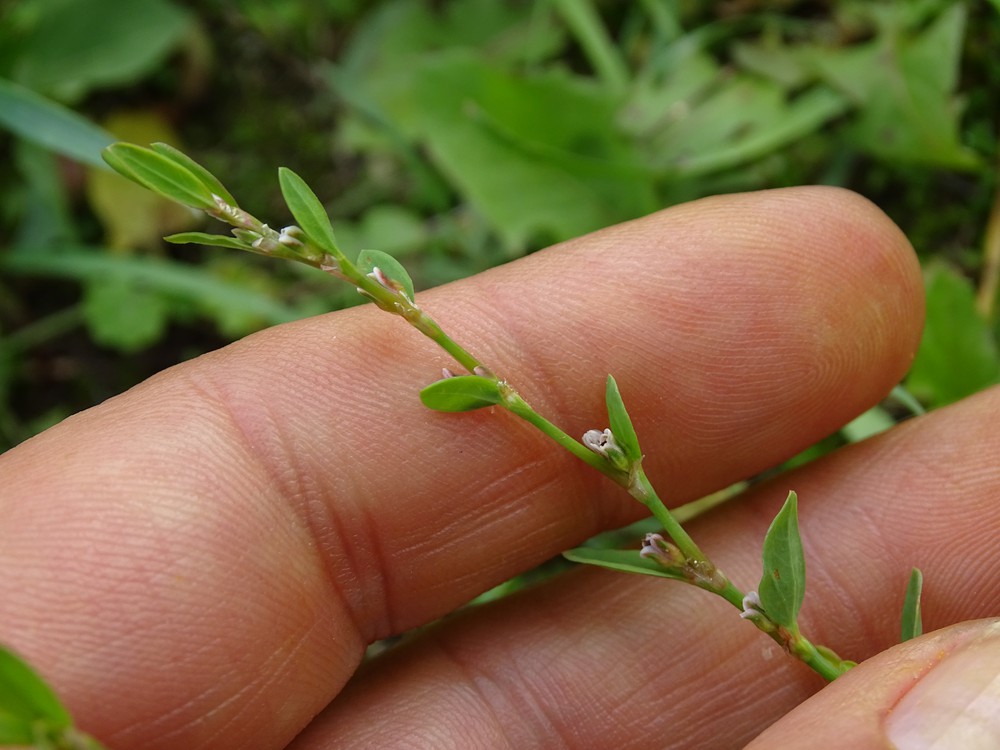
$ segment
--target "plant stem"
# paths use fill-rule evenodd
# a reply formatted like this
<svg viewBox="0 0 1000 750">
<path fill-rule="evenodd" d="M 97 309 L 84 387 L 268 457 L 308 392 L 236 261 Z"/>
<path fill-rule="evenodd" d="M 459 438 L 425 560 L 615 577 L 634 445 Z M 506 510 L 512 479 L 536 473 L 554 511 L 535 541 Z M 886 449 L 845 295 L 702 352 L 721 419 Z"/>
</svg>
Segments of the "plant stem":
<svg viewBox="0 0 1000 750">
<path fill-rule="evenodd" d="M 707 561 L 707 557 L 687 533 L 658 496 L 641 466 L 635 466 L 632 480 L 627 488 L 632 496 L 644 504 L 661 524 L 676 545 L 689 561 Z"/>
<path fill-rule="evenodd" d="M 509 385 L 501 381 L 501 387 L 504 398 L 502 405 L 510 411 L 534 426 L 551 439 L 578 458 L 623 486 L 627 486 L 628 478 L 626 474 L 613 468 L 603 457 L 599 456 L 538 413 L 518 394 Z"/>
<path fill-rule="evenodd" d="M 789 645 L 789 653 L 802 661 L 826 680 L 831 682 L 854 666 L 852 662 L 846 662 L 831 654 L 825 654 L 807 639 L 800 635 Z M 780 638 L 774 638 L 780 643 Z M 773 638 L 778 634 L 772 634 Z"/>
</svg>

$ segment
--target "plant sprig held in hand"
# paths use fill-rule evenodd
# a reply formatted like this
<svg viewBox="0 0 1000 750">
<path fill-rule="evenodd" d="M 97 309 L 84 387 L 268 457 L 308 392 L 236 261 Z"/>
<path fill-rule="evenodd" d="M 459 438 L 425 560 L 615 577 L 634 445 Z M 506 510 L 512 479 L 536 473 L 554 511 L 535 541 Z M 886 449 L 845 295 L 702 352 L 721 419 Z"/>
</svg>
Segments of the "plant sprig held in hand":
<svg viewBox="0 0 1000 750">
<path fill-rule="evenodd" d="M 446 351 L 466 373 L 456 375 L 446 369 L 444 378 L 424 387 L 419 398 L 429 408 L 445 412 L 459 412 L 494 406 L 504 408 L 532 425 L 574 455 L 611 479 L 647 508 L 662 526 L 664 533 L 647 534 L 640 550 L 576 549 L 564 553 L 567 559 L 620 571 L 680 580 L 720 596 L 738 609 L 738 613 L 827 680 L 833 680 L 855 665 L 827 648 L 811 643 L 800 630 L 798 616 L 804 598 L 806 569 L 799 531 L 796 493 L 791 492 L 766 535 L 763 547 L 763 574 L 755 590 L 742 591 L 706 556 L 661 500 L 642 467 L 643 452 L 615 379 L 609 376 L 605 387 L 608 428 L 590 430 L 577 440 L 543 417 L 506 381 L 449 336 L 416 302 L 413 284 L 405 269 L 392 256 L 377 250 L 363 250 L 354 262 L 339 248 L 332 225 L 320 200 L 299 176 L 287 168 L 278 169 L 281 192 L 297 224 L 276 231 L 243 209 L 214 175 L 182 153 L 162 143 L 148 148 L 117 142 L 103 153 L 108 164 L 122 175 L 167 198 L 202 211 L 232 227 L 230 235 L 188 232 L 167 237 L 167 241 L 228 247 L 303 263 L 324 271 L 355 286 L 359 293 L 386 311 L 399 316 Z M 907 593 L 902 630 L 904 639 L 920 633 L 920 574 L 915 569 Z"/>
</svg>

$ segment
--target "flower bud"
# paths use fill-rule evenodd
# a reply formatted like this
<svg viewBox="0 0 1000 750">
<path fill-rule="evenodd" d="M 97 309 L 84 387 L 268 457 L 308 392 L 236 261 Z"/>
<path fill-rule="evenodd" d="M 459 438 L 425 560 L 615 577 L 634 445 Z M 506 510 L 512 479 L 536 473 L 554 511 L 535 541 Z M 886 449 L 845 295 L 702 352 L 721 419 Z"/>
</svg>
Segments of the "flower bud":
<svg viewBox="0 0 1000 750">
<path fill-rule="evenodd" d="M 587 448 L 608 460 L 614 467 L 622 471 L 628 471 L 631 467 L 631 462 L 625 455 L 621 448 L 617 443 L 610 429 L 606 429 L 602 432 L 596 429 L 587 431 L 582 438 L 582 442 Z"/>
</svg>

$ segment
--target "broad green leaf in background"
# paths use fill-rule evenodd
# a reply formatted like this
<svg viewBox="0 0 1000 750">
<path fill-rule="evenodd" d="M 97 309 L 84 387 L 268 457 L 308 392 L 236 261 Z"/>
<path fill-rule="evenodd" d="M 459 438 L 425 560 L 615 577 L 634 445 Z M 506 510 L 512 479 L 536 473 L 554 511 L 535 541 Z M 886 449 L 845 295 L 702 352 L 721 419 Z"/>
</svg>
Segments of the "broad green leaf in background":
<svg viewBox="0 0 1000 750">
<path fill-rule="evenodd" d="M 31 731 L 35 722 L 42 722 L 48 730 L 57 731 L 71 725 L 71 717 L 54 693 L 30 666 L 10 651 L 0 646 L 0 738 L 9 743 L 24 742 L 32 745 L 33 739 Z M 29 734 L 26 738 L 18 734 L 23 728 L 26 721 Z"/>
<path fill-rule="evenodd" d="M 43 2 L 22 3 L 19 13 L 8 28 L 0 30 L 0 40 L 10 56 L 8 75 L 14 80 L 34 90 L 70 103 L 77 101 L 93 88 L 130 83 L 152 70 L 179 44 L 192 25 L 192 18 L 176 4 L 167 0 L 47 0 Z"/>
<path fill-rule="evenodd" d="M 606 403 L 609 419 L 610 428 L 615 440 L 629 461 L 634 462 L 641 460 L 642 455 L 637 436 L 625 406 L 615 379 L 609 375 L 606 384 Z"/>
<path fill-rule="evenodd" d="M 124 257 L 111 254 L 105 249 L 89 247 L 62 248 L 57 254 L 24 250 L 16 253 L 0 254 L 0 273 L 71 279 L 99 284 L 108 279 L 121 279 L 154 294 L 185 300 L 215 317 L 219 309 L 225 308 L 247 320 L 258 321 L 250 330 L 298 319 L 312 312 L 289 307 L 279 302 L 273 297 L 254 288 L 214 277 L 201 268 L 173 261 L 143 257 Z M 120 309 L 115 315 L 121 317 Z"/>
<path fill-rule="evenodd" d="M 490 63 L 471 50 L 455 48 L 419 58 L 394 74 L 353 81 L 355 86 L 367 84 L 366 94 L 404 138 L 424 145 L 436 167 L 480 214 L 484 215 L 512 252 L 520 252 L 531 238 L 564 239 L 655 209 L 651 178 L 644 172 L 628 141 L 618 131 L 615 120 L 620 102 L 591 82 L 559 70 L 520 76 Z"/>
<path fill-rule="evenodd" d="M 338 223 L 337 234 L 343 247 L 377 247 L 397 258 L 416 251 L 427 243 L 431 236 L 431 232 L 422 217 L 411 208 L 405 206 L 387 205 L 375 205 L 365 211 L 358 221 L 352 224 L 346 221 Z"/>
<path fill-rule="evenodd" d="M 667 578 L 684 581 L 688 580 L 682 573 L 676 570 L 666 568 L 654 561 L 642 557 L 638 550 L 599 549 L 590 547 L 584 547 L 566 551 L 562 555 L 570 561 L 593 565 L 619 571 Z"/>
<path fill-rule="evenodd" d="M 401 285 L 406 296 L 412 301 L 415 296 L 414 285 L 407 271 L 395 258 L 387 253 L 377 250 L 362 250 L 357 260 L 356 265 L 363 273 L 367 274 L 377 267 L 391 281 Z"/>
<path fill-rule="evenodd" d="M 83 302 L 83 310 L 90 335 L 96 343 L 128 353 L 139 351 L 153 344 L 160 339 L 165 331 L 169 315 L 169 305 L 162 295 L 127 280 L 113 277 L 86 284 Z"/>
<path fill-rule="evenodd" d="M 211 190 L 203 184 L 200 179 L 174 160 L 152 150 L 135 144 L 120 142 L 107 147 L 103 153 L 104 160 L 116 171 L 164 197 L 194 208 L 204 210 L 215 210 L 216 206 Z"/>
<path fill-rule="evenodd" d="M 938 407 L 961 399 L 1000 381 L 1000 351 L 988 325 L 976 310 L 974 292 L 970 283 L 953 269 L 942 263 L 935 263 L 925 269 L 926 317 L 923 338 L 906 382 L 907 388 L 918 398 L 930 406 Z"/>
<path fill-rule="evenodd" d="M 74 112 L 18 84 L 0 78 L 0 124 L 26 140 L 85 164 L 107 170 L 107 166 L 101 159 L 101 151 L 115 140 L 110 134 Z"/>
<path fill-rule="evenodd" d="M 291 170 L 282 166 L 279 170 L 279 182 L 283 196 L 298 225 L 314 243 L 324 251 L 335 254 L 339 252 L 335 236 L 327 212 L 318 198 L 304 180 Z"/>
<path fill-rule="evenodd" d="M 922 635 L 921 598 L 923 580 L 922 571 L 913 567 L 907 587 L 901 619 L 901 643 Z"/>
<path fill-rule="evenodd" d="M 774 621 L 794 633 L 798 633 L 797 618 L 805 593 L 805 562 L 798 527 L 796 493 L 790 492 L 785 503 L 770 526 L 763 544 L 763 573 L 758 590 L 761 603 L 766 614 Z"/>
<path fill-rule="evenodd" d="M 859 109 L 851 130 L 858 147 L 885 159 L 936 164 L 954 168 L 970 168 L 979 165 L 979 157 L 960 142 L 959 131 L 960 102 L 955 98 L 967 11 L 964 3 L 948 3 L 928 27 L 918 33 L 904 27 L 907 11 L 905 2 L 887 6 L 881 17 L 884 26 L 873 41 L 844 48 L 803 50 L 824 80 L 850 96 Z"/>
<path fill-rule="evenodd" d="M 420 397 L 423 404 L 432 409 L 445 412 L 460 412 L 473 410 L 499 404 L 502 399 L 498 383 L 495 379 L 474 375 L 466 375 L 447 378 L 435 382 L 421 390 Z"/>
<path fill-rule="evenodd" d="M 13 152 L 13 166 L 23 179 L 22 187 L 23 193 L 22 204 L 24 211 L 12 243 L 13 248 L 24 246 L 44 247 L 72 243 L 78 240 L 78 230 L 61 164 L 52 152 L 27 140 L 20 140 L 11 144 Z M 112 176 L 111 170 L 102 170 L 101 174 Z"/>
</svg>

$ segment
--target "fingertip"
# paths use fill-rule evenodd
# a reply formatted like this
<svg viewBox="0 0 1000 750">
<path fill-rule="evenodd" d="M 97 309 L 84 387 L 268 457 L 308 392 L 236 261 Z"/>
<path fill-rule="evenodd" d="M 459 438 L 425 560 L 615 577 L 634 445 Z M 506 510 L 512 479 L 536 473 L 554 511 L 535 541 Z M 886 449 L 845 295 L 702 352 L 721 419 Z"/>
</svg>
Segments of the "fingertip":
<svg viewBox="0 0 1000 750">
<path fill-rule="evenodd" d="M 1000 658 L 1000 620 L 978 620 L 955 625 L 898 645 L 858 665 L 764 731 L 746 749 L 818 747 L 849 747 L 853 750 L 884 750 L 887 746 L 899 750 L 950 747 L 978 750 L 1000 746 L 1000 721 L 995 707 L 1000 703 L 1000 683 L 995 679 Z"/>
</svg>

